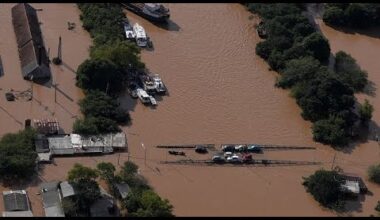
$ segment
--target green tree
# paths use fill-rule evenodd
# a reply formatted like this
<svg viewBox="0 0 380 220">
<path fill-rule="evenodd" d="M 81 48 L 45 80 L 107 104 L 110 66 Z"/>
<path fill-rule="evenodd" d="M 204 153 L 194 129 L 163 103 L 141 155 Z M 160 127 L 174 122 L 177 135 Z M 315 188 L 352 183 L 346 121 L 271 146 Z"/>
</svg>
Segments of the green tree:
<svg viewBox="0 0 380 220">
<path fill-rule="evenodd" d="M 277 85 L 283 88 L 287 88 L 291 87 L 297 83 L 303 81 L 309 80 L 315 77 L 316 73 L 319 69 L 320 68 L 320 64 L 318 60 L 317 60 L 312 57 L 303 57 L 299 59 L 294 59 L 287 62 L 286 66 L 283 72 L 280 80 Z"/>
<path fill-rule="evenodd" d="M 173 207 L 169 202 L 167 199 L 161 199 L 155 192 L 151 190 L 147 190 L 142 193 L 141 202 L 141 206 L 142 207 L 137 210 L 136 215 L 138 217 L 173 217 L 172 211 Z"/>
<path fill-rule="evenodd" d="M 125 41 L 117 41 L 112 44 L 105 44 L 95 48 L 91 52 L 91 57 L 94 59 L 107 59 L 111 61 L 122 69 L 127 69 L 131 66 L 137 69 L 142 69 L 146 66 L 141 62 L 140 55 L 140 49 L 132 43 Z"/>
<path fill-rule="evenodd" d="M 266 41 L 262 41 L 257 44 L 256 47 L 256 54 L 260 56 L 262 58 L 266 60 L 268 59 L 270 55 L 273 48 L 269 41 L 267 39 Z"/>
<path fill-rule="evenodd" d="M 87 214 L 89 213 L 89 210 L 91 206 L 96 200 L 100 198 L 101 195 L 99 186 L 97 182 L 93 179 L 89 178 L 83 178 L 70 182 L 75 190 L 77 199 L 76 202 L 78 205 L 80 212 Z"/>
<path fill-rule="evenodd" d="M 138 170 L 138 166 L 134 163 L 130 161 L 126 161 L 121 169 L 122 176 L 123 175 L 136 175 Z"/>
<path fill-rule="evenodd" d="M 335 58 L 335 70 L 338 76 L 341 80 L 343 82 L 349 85 L 356 92 L 362 92 L 367 84 L 368 82 L 367 76 L 367 72 L 363 71 L 352 57 L 348 54 L 342 51 L 340 51 L 336 53 Z"/>
<path fill-rule="evenodd" d="M 380 184 L 380 164 L 376 165 L 373 165 L 368 168 L 368 172 L 369 180 L 376 183 Z"/>
<path fill-rule="evenodd" d="M 345 11 L 345 15 L 349 24 L 353 27 L 358 28 L 364 28 L 368 27 L 371 22 L 371 16 L 370 18 L 369 13 L 367 10 L 362 4 L 358 3 L 351 3 L 347 8 Z"/>
<path fill-rule="evenodd" d="M 98 164 L 97 163 L 97 168 L 101 177 L 106 180 L 109 181 L 113 179 L 114 177 L 114 173 L 116 169 L 115 168 L 113 164 L 108 162 L 102 162 Z"/>
<path fill-rule="evenodd" d="M 109 96 L 105 93 L 97 90 L 94 91 L 90 91 L 85 98 L 80 101 L 79 103 L 81 111 L 86 117 L 103 117 L 111 119 L 123 124 L 124 124 L 130 121 L 129 113 L 121 109 L 119 103 L 113 98 Z"/>
<path fill-rule="evenodd" d="M 312 51 L 313 56 L 321 62 L 325 62 L 328 61 L 330 54 L 330 46 L 328 40 L 323 37 L 320 33 L 316 32 L 306 37 L 303 42 L 304 46 L 305 49 L 310 51 L 311 53 Z"/>
<path fill-rule="evenodd" d="M 99 134 L 99 132 L 95 123 L 95 121 L 94 123 L 95 118 L 91 118 L 89 119 L 76 119 L 76 120 L 73 125 L 73 133 L 85 135 L 94 135 Z"/>
<path fill-rule="evenodd" d="M 327 24 L 333 26 L 342 26 L 346 24 L 344 12 L 341 8 L 336 7 L 328 7 L 323 14 L 323 21 Z"/>
<path fill-rule="evenodd" d="M 65 216 L 66 217 L 75 217 L 79 214 L 77 213 L 81 210 L 78 210 L 78 205 L 75 200 L 70 197 L 66 197 L 62 199 L 62 209 L 64 210 Z"/>
<path fill-rule="evenodd" d="M 375 208 L 376 211 L 379 212 L 380 212 L 380 201 L 378 201 L 377 206 Z"/>
<path fill-rule="evenodd" d="M 111 133 L 116 133 L 120 131 L 120 129 L 115 121 L 111 119 L 99 116 L 100 117 L 87 117 L 83 119 L 77 119 L 74 123 L 73 128 L 73 132 L 78 134 L 87 135 L 93 135 Z"/>
<path fill-rule="evenodd" d="M 88 91 L 93 90 L 98 90 L 106 92 L 109 94 L 116 94 L 121 92 L 123 88 L 126 78 L 121 69 L 116 65 L 112 62 L 106 59 L 91 59 L 83 62 L 78 68 L 77 75 L 76 80 L 77 78 L 77 86 L 83 89 Z"/>
<path fill-rule="evenodd" d="M 347 144 L 348 142 L 347 132 L 345 130 L 345 122 L 342 118 L 338 117 L 331 116 L 327 119 L 319 120 L 314 123 L 312 127 L 313 133 L 313 138 L 314 140 L 325 144 L 329 144 L 335 146 L 343 146 Z"/>
<path fill-rule="evenodd" d="M 95 179 L 99 176 L 98 175 L 97 171 L 88 167 L 86 167 L 78 163 L 75 163 L 72 169 L 69 171 L 68 176 L 68 181 L 77 181 L 83 179 Z"/>
<path fill-rule="evenodd" d="M 335 171 L 328 171 L 321 169 L 323 170 L 317 170 L 315 173 L 304 179 L 303 185 L 305 186 L 307 190 L 314 198 L 316 200 L 322 205 L 329 208 L 337 209 L 341 208 L 344 203 L 342 200 L 343 194 L 341 190 L 341 186 L 344 181 L 342 177 Z"/>
<path fill-rule="evenodd" d="M 372 116 L 372 114 L 374 110 L 373 106 L 371 105 L 367 99 L 365 99 L 364 104 L 359 106 L 359 114 L 360 120 L 364 123 L 366 123 L 371 120 Z"/>
<path fill-rule="evenodd" d="M 26 179 L 30 177 L 34 174 L 36 170 L 36 166 L 37 154 L 35 150 L 34 140 L 36 136 L 35 130 L 31 129 L 26 129 L 14 134 L 7 134 L 2 137 L 0 141 L 0 174 L 1 178 L 9 180 L 13 179 Z"/>
</svg>

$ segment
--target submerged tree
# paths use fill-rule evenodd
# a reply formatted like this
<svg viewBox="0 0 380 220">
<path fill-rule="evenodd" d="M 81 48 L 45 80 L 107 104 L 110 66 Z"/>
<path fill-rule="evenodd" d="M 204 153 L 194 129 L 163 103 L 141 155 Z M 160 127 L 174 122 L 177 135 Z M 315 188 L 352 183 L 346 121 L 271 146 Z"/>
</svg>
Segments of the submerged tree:
<svg viewBox="0 0 380 220">
<path fill-rule="evenodd" d="M 343 193 L 341 190 L 341 186 L 344 182 L 343 177 L 339 175 L 336 171 L 328 171 L 321 169 L 323 170 L 317 170 L 315 173 L 304 179 L 303 185 L 304 185 L 309 193 L 322 205 L 329 208 L 336 209 L 341 209 L 344 203 L 343 198 Z"/>
<path fill-rule="evenodd" d="M 376 165 L 373 165 L 368 168 L 368 176 L 370 181 L 380 184 L 380 164 Z"/>
<path fill-rule="evenodd" d="M 37 154 L 35 150 L 34 140 L 36 136 L 36 131 L 29 128 L 14 134 L 7 134 L 2 137 L 0 141 L 0 175 L 2 179 L 25 179 L 30 177 L 36 172 L 36 168 Z"/>
</svg>

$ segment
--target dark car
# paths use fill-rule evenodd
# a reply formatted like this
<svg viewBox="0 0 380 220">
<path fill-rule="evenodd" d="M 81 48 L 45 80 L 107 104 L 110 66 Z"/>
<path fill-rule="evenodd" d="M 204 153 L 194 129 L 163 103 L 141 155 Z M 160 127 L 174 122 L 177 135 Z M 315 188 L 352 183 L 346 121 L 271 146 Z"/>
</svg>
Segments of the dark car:
<svg viewBox="0 0 380 220">
<path fill-rule="evenodd" d="M 222 148 L 223 152 L 234 152 L 235 150 L 235 146 L 233 145 L 226 145 L 222 146 Z"/>
<path fill-rule="evenodd" d="M 206 147 L 201 145 L 198 145 L 197 147 L 196 145 L 195 152 L 200 153 L 207 153 L 208 151 Z"/>
</svg>

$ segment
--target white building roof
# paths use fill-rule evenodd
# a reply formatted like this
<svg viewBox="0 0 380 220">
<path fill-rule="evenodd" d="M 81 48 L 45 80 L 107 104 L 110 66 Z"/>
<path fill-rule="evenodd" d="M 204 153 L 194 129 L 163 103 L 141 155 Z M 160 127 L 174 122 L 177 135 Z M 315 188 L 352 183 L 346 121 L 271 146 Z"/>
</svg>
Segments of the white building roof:
<svg viewBox="0 0 380 220">
<path fill-rule="evenodd" d="M 355 181 L 351 181 L 347 180 L 346 179 L 345 184 L 342 185 L 342 188 L 356 194 L 359 194 L 360 192 L 359 182 Z"/>
</svg>

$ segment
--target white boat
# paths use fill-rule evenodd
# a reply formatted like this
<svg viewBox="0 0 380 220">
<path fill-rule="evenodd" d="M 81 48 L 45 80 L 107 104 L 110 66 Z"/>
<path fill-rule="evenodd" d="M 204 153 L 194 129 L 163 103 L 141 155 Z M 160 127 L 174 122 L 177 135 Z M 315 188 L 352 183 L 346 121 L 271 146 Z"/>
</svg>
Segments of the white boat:
<svg viewBox="0 0 380 220">
<path fill-rule="evenodd" d="M 150 101 L 153 106 L 156 106 L 157 104 L 156 100 L 153 96 L 149 96 Z"/>
<path fill-rule="evenodd" d="M 145 31 L 143 27 L 137 23 L 135 23 L 133 27 L 133 28 L 135 35 L 137 45 L 141 47 L 146 47 L 148 43 L 148 39 Z"/>
<path fill-rule="evenodd" d="M 153 79 L 153 81 L 155 85 L 156 92 L 159 93 L 166 93 L 166 87 L 162 81 L 158 74 L 156 74 L 152 77 Z"/>
<path fill-rule="evenodd" d="M 126 20 L 125 22 L 124 20 L 124 29 L 126 37 L 126 39 L 131 40 L 135 40 L 135 36 L 136 38 L 134 30 L 130 23 Z"/>
<path fill-rule="evenodd" d="M 150 96 L 148 95 L 146 91 L 140 88 L 139 88 L 135 91 L 137 91 L 137 95 L 140 100 L 143 104 L 147 104 L 147 103 L 151 102 Z"/>
</svg>

